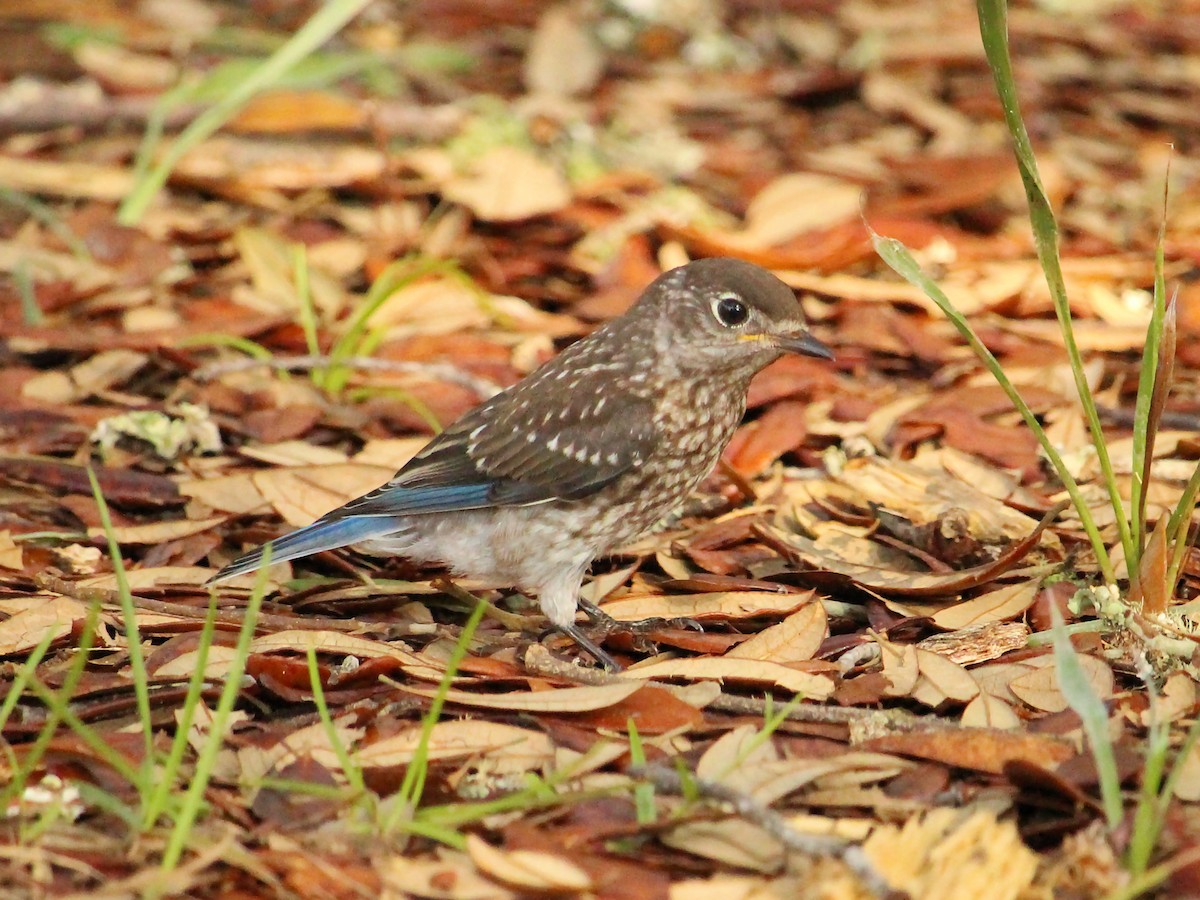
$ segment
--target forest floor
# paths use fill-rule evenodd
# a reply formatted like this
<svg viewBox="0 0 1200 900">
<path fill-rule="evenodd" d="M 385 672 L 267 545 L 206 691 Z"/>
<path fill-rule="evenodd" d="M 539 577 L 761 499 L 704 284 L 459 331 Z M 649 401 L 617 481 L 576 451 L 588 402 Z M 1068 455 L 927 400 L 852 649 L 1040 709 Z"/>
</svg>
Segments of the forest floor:
<svg viewBox="0 0 1200 900">
<path fill-rule="evenodd" d="M 916 897 L 1131 897 L 1157 880 L 1171 896 L 1200 896 L 1200 750 L 1183 739 L 1195 716 L 1200 553 L 1185 551 L 1179 583 L 1133 604 L 1104 598 L 1102 564 L 1032 433 L 939 309 L 877 257 L 870 231 L 904 241 L 996 355 L 1079 483 L 1107 547 L 1122 543 L 1030 230 L 1026 201 L 972 5 L 952 0 L 682 0 L 632 3 L 376 2 L 172 164 L 161 191 L 141 193 L 177 134 L 232 92 L 322 4 L 44 0 L 0 6 L 0 791 L 0 896 L 499 898 L 548 894 L 627 898 L 867 897 L 889 889 Z M 751 259 L 789 283 L 836 361 L 782 358 L 753 381 L 747 418 L 702 490 L 658 532 L 597 565 L 584 590 L 617 620 L 689 617 L 702 625 L 605 640 L 627 670 L 608 676 L 510 590 L 347 549 L 271 567 L 261 591 L 249 575 L 211 591 L 203 583 L 231 558 L 384 482 L 438 430 L 627 306 L 661 270 L 715 254 Z M 1008 21 L 1021 108 L 1059 224 L 1066 291 L 1123 502 L 1136 478 L 1131 425 L 1162 230 L 1166 285 L 1178 294 L 1175 385 L 1154 444 L 1145 521 L 1166 520 L 1200 455 L 1200 68 L 1200 3 L 1018 3 Z M 1115 810 L 1077 709 L 1084 694 L 1103 701 L 1099 732 L 1126 792 Z M 1156 741 L 1170 747 L 1171 798 L 1136 803 Z M 1147 855 L 1135 847 L 1150 818 L 1161 828 Z M 1057 611 L 1075 649 L 1053 644 Z M 488 601 L 472 636 L 472 596 Z M 1130 584 L 1118 551 L 1114 583 Z"/>
</svg>

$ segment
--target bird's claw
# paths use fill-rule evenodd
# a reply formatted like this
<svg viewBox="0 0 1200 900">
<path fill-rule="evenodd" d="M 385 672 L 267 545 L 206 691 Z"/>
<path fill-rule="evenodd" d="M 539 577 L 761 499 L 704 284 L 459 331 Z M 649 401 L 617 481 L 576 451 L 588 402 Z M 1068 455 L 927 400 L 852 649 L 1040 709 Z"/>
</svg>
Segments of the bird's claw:
<svg viewBox="0 0 1200 900">
<path fill-rule="evenodd" d="M 610 655 L 605 651 L 585 632 L 574 624 L 570 625 L 556 626 L 556 629 L 568 637 L 595 659 L 605 670 L 616 673 L 623 671 L 623 667 Z M 601 640 L 607 635 L 601 635 Z"/>
</svg>

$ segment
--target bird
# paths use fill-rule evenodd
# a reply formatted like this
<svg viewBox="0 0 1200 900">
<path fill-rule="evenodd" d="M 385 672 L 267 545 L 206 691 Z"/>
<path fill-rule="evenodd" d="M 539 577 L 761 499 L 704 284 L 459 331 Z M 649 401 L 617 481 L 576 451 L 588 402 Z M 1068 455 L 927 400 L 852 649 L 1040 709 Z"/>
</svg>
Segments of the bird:
<svg viewBox="0 0 1200 900">
<path fill-rule="evenodd" d="M 764 268 L 735 258 L 713 256 L 661 273 L 627 310 L 574 343 L 510 387 L 475 407 L 437 435 L 387 483 L 229 563 L 209 581 L 215 584 L 261 567 L 267 545 L 271 564 L 351 545 L 376 554 L 402 556 L 417 564 L 445 566 L 455 575 L 510 586 L 536 599 L 548 620 L 609 670 L 621 667 L 575 624 L 582 582 L 592 563 L 649 532 L 685 500 L 713 468 L 744 416 L 750 379 L 787 352 L 831 360 L 834 353 L 812 334 L 793 290 Z"/>
</svg>

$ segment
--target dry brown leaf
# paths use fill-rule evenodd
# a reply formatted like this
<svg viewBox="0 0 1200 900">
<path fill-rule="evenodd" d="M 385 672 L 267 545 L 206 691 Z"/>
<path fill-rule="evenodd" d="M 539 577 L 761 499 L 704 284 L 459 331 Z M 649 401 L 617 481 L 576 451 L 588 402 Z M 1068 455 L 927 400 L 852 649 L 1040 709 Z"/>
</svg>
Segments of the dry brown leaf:
<svg viewBox="0 0 1200 900">
<path fill-rule="evenodd" d="M 667 900 L 779 900 L 786 897 L 800 897 L 805 887 L 801 879 L 771 878 L 759 876 L 719 874 L 706 878 L 698 878 L 673 882 Z"/>
<path fill-rule="evenodd" d="M 140 569 L 127 570 L 126 576 L 129 587 L 135 591 L 167 584 L 178 585 L 201 586 L 214 574 L 212 569 L 198 566 L 165 566 Z M 84 587 L 106 590 L 118 590 L 118 582 L 114 573 L 84 578 L 78 583 Z M 231 584 L 239 584 L 243 582 L 231 582 Z"/>
<path fill-rule="evenodd" d="M 1048 712 L 1059 712 L 1066 709 L 1069 705 L 1059 686 L 1056 666 L 1052 656 L 1043 656 L 1027 661 L 1033 664 L 1031 670 L 1010 681 L 1008 686 L 1012 694 L 1033 708 Z M 1114 687 L 1114 678 L 1111 670 L 1106 663 L 1092 655 L 1078 654 L 1078 660 L 1094 693 L 1103 700 L 1111 698 Z"/>
<path fill-rule="evenodd" d="M 1157 703 L 1142 711 L 1140 718 L 1143 727 L 1150 728 L 1156 722 L 1176 722 L 1188 715 L 1195 706 L 1197 699 L 1197 684 L 1186 672 L 1178 671 L 1171 674 L 1162 688 Z"/>
<path fill-rule="evenodd" d="M 726 653 L 724 658 L 747 658 L 784 664 L 812 659 L 828 634 L 827 614 L 819 601 L 812 600 L 780 623 L 765 629 Z"/>
<path fill-rule="evenodd" d="M 4 568 L 17 571 L 23 570 L 23 554 L 22 547 L 14 541 L 10 530 L 4 528 L 0 533 L 0 568 Z"/>
<path fill-rule="evenodd" d="M 273 505 L 275 509 L 288 525 L 298 527 L 310 524 L 322 515 L 387 482 L 395 473 L 395 469 L 352 463 L 330 466 L 306 466 L 265 470 L 253 473 L 252 480 L 257 493 Z"/>
<path fill-rule="evenodd" d="M 585 871 L 562 857 L 536 851 L 524 850 L 505 851 L 492 846 L 475 834 L 467 834 L 467 852 L 479 870 L 488 876 L 520 890 L 553 893 L 570 892 L 574 893 L 590 891 L 593 887 L 591 878 Z"/>
<path fill-rule="evenodd" d="M 680 678 L 690 680 L 712 680 L 775 686 L 781 689 L 796 693 L 809 700 L 825 700 L 832 694 L 835 684 L 828 676 L 800 671 L 776 663 L 744 659 L 703 657 L 662 661 L 631 667 L 624 674 L 630 679 L 661 679 Z"/>
<path fill-rule="evenodd" d="M 427 748 L 429 761 L 488 756 L 491 772 L 509 774 L 539 770 L 554 762 L 555 749 L 548 736 L 541 732 L 502 723 L 471 719 L 441 721 L 434 725 L 429 737 Z M 421 740 L 423 726 L 416 726 L 362 746 L 355 756 L 357 762 L 365 768 L 385 768 L 406 765 L 411 762 Z"/>
<path fill-rule="evenodd" d="M 473 162 L 465 172 L 458 172 L 442 150 L 424 149 L 406 155 L 405 161 L 440 186 L 444 197 L 468 208 L 481 220 L 495 222 L 514 222 L 559 211 L 571 201 L 571 191 L 564 177 L 551 165 L 527 150 L 512 146 L 497 146 Z"/>
<path fill-rule="evenodd" d="M 884 676 L 891 684 L 886 696 L 897 697 L 908 696 L 916 685 L 921 675 L 915 646 L 896 644 L 881 638 L 877 640 L 880 649 Z"/>
<path fill-rule="evenodd" d="M 666 845 L 703 858 L 710 859 L 746 870 L 767 873 L 779 871 L 785 859 L 784 847 L 777 839 L 760 827 L 744 820 L 735 818 L 716 821 L 703 821 L 683 824 L 669 830 L 660 835 L 660 840 Z"/>
<path fill-rule="evenodd" d="M 447 702 L 480 708 L 549 713 L 568 713 L 585 712 L 604 708 L 620 703 L 642 687 L 638 682 L 615 682 L 610 684 L 528 692 L 517 691 L 501 694 L 480 694 L 459 690 L 450 690 L 445 694 Z M 406 685 L 400 687 L 404 692 L 432 698 L 437 691 L 414 688 Z"/>
<path fill-rule="evenodd" d="M 26 608 L 14 613 L 8 618 L 0 622 L 0 657 L 29 651 L 39 644 L 48 631 L 53 633 L 55 641 L 70 634 L 76 622 L 82 621 L 87 616 L 87 607 L 78 601 L 61 595 L 35 595 L 21 601 Z"/>
<path fill-rule="evenodd" d="M 602 609 L 617 621 L 636 621 L 658 617 L 666 618 L 683 617 L 704 621 L 711 620 L 734 620 L 791 613 L 809 604 L 814 595 L 813 591 L 794 593 L 763 591 L 731 591 L 693 594 L 649 594 L 626 596 L 604 603 Z"/>
<path fill-rule="evenodd" d="M 379 868 L 384 887 L 390 892 L 381 896 L 390 898 L 403 897 L 437 898 L 441 900 L 514 900 L 518 895 L 506 888 L 482 876 L 467 854 L 443 849 L 435 859 L 415 858 L 407 851 L 388 855 L 380 861 Z"/>
<path fill-rule="evenodd" d="M 120 202 L 134 186 L 134 174 L 129 167 L 74 161 L 59 161 L 7 155 L 0 159 L 0 167 L 3 171 L 5 186 L 12 190 L 30 194 Z"/>
<path fill-rule="evenodd" d="M 191 676 L 198 667 L 199 659 L 199 651 L 193 650 L 182 653 L 152 671 L 155 678 L 168 679 L 185 679 Z M 216 679 L 224 678 L 237 656 L 236 647 L 220 645 L 211 645 L 207 651 L 203 675 L 207 678 Z"/>
<path fill-rule="evenodd" d="M 907 602 L 884 599 L 890 609 L 907 616 L 931 618 L 938 627 L 952 631 L 1012 619 L 1021 615 L 1033 604 L 1041 585 L 1041 579 L 1032 579 L 1015 584 L 1004 586 L 965 601 L 950 604 L 934 602 Z"/>
<path fill-rule="evenodd" d="M 1179 767 L 1178 778 L 1174 786 L 1174 796 L 1185 802 L 1195 802 L 1200 801 L 1200 742 L 1194 742 L 1186 756 L 1175 763 Z"/>
<path fill-rule="evenodd" d="M 862 749 L 914 757 L 997 775 L 1002 774 L 1006 765 L 1015 761 L 1023 761 L 1049 768 L 1075 755 L 1075 748 L 1069 741 L 1045 735 L 998 730 L 953 728 L 916 732 L 898 732 L 863 741 Z"/>
<path fill-rule="evenodd" d="M 1012 707 L 1003 700 L 992 695 L 981 692 L 964 709 L 959 723 L 965 728 L 1018 729 L 1022 724 Z"/>
<path fill-rule="evenodd" d="M 280 205 L 275 192 L 294 193 L 314 189 L 343 187 L 358 183 L 376 181 L 384 172 L 387 164 L 384 154 L 377 149 L 329 141 L 254 138 L 225 134 L 207 139 L 176 162 L 172 175 L 173 179 L 187 183 L 200 183 L 220 192 L 271 207 Z"/>
<path fill-rule="evenodd" d="M 971 484 L 947 477 L 945 469 L 924 468 L 912 463 L 879 457 L 861 457 L 847 462 L 834 480 L 858 491 L 861 496 L 918 525 L 940 521 L 952 509 L 966 512 L 971 536 L 985 543 L 998 543 L 1025 538 L 1035 527 L 1035 520 L 1007 506 Z"/>
<path fill-rule="evenodd" d="M 72 367 L 66 373 L 52 369 L 27 380 L 22 387 L 22 395 L 25 399 L 54 404 L 70 403 L 85 399 L 122 383 L 129 379 L 149 361 L 149 355 L 125 349 L 114 349 L 103 351 Z"/>
<path fill-rule="evenodd" d="M 916 651 L 917 662 L 920 670 L 920 676 L 909 693 L 909 697 L 935 709 L 947 701 L 968 702 L 979 694 L 979 686 L 967 671 L 944 656 L 918 647 Z"/>
<path fill-rule="evenodd" d="M 191 479 L 179 482 L 178 486 L 181 494 L 194 498 L 215 511 L 238 515 L 243 515 L 264 508 L 268 502 L 255 485 L 253 472 L 248 471 L 203 479 Z"/>
<path fill-rule="evenodd" d="M 589 91 L 596 85 L 604 69 L 605 58 L 600 45 L 581 19 L 579 8 L 568 4 L 552 5 L 541 17 L 532 35 L 524 64 L 523 74 L 525 84 L 531 93 L 567 97 Z"/>
<path fill-rule="evenodd" d="M 204 519 L 192 520 L 185 519 L 146 523 L 142 525 L 116 526 L 112 528 L 112 534 L 119 545 L 151 545 L 163 543 L 206 531 L 224 521 L 225 517 L 221 516 Z M 103 538 L 106 534 L 105 529 L 98 527 L 90 527 L 87 534 L 93 538 Z"/>
<path fill-rule="evenodd" d="M 328 653 L 365 658 L 388 658 L 400 661 L 408 673 L 421 672 L 420 677 L 439 679 L 444 671 L 432 664 L 428 658 L 414 652 L 400 642 L 388 642 L 373 640 L 335 631 L 315 630 L 291 630 L 264 635 L 255 639 L 251 645 L 251 653 L 265 653 L 281 651 L 291 651 L 306 655 L 309 649 L 322 653 Z"/>
</svg>

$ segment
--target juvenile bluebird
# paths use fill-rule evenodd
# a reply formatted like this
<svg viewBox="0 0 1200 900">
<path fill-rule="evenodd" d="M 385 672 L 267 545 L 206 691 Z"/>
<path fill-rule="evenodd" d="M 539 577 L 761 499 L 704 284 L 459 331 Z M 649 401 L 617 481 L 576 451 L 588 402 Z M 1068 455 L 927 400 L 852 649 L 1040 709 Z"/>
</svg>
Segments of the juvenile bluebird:
<svg viewBox="0 0 1200 900">
<path fill-rule="evenodd" d="M 385 485 L 270 543 L 272 562 L 281 562 L 356 543 L 373 552 L 400 555 L 421 564 L 442 564 L 458 575 L 511 586 L 536 597 L 549 620 L 607 667 L 617 664 L 574 624 L 581 583 L 592 561 L 641 536 L 684 501 L 711 470 L 743 417 L 750 378 L 787 351 L 832 360 L 832 352 L 810 333 L 793 291 L 765 269 L 740 260 L 712 257 L 671 270 L 656 279 L 629 310 L 572 345 L 513 386 L 475 408 L 438 435 Z M 228 564 L 212 581 L 221 581 L 260 567 L 263 547 Z"/>
</svg>

